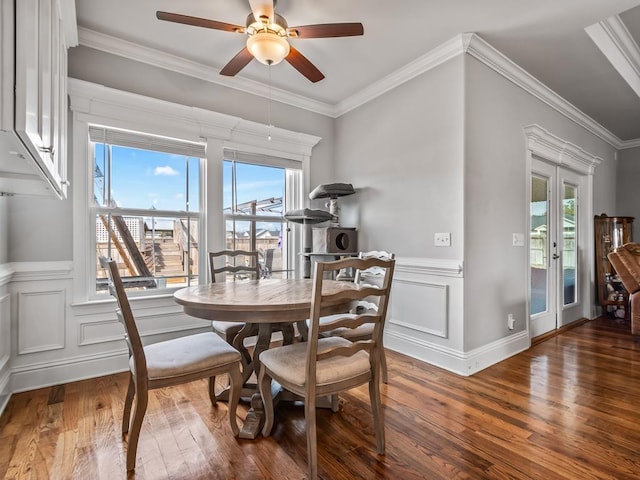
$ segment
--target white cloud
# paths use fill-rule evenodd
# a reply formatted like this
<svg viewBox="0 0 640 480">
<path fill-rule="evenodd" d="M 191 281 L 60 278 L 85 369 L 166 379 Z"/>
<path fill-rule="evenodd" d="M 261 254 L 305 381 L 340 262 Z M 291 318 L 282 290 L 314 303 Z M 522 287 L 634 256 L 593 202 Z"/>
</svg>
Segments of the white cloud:
<svg viewBox="0 0 640 480">
<path fill-rule="evenodd" d="M 170 166 L 158 166 L 160 167 L 156 167 L 154 171 L 154 175 L 167 176 L 175 176 L 179 175 L 179 172 Z"/>
</svg>

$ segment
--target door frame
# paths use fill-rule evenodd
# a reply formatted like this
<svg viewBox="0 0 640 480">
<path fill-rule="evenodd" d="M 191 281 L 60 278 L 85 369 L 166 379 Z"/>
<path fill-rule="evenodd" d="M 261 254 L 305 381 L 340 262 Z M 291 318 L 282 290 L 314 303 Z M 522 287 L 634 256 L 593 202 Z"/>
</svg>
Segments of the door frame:
<svg viewBox="0 0 640 480">
<path fill-rule="evenodd" d="M 581 281 L 576 280 L 580 289 L 578 293 L 579 298 L 583 299 L 581 317 L 593 318 L 594 312 L 593 300 L 594 296 L 594 246 L 592 222 L 593 214 L 593 175 L 596 167 L 601 163 L 602 159 L 587 152 L 578 146 L 556 136 L 538 125 L 534 124 L 523 128 L 526 139 L 526 210 L 527 224 L 530 217 L 530 209 L 532 164 L 534 157 L 547 162 L 554 166 L 559 166 L 573 171 L 583 176 L 581 188 L 580 230 L 578 234 L 582 240 L 578 261 L 582 268 Z M 527 283 L 526 294 L 527 329 L 531 339 L 530 310 L 530 286 L 531 282 L 530 265 L 530 249 L 529 234 L 525 235 Z"/>
<path fill-rule="evenodd" d="M 547 212 L 546 271 L 546 310 L 529 316 L 530 336 L 536 337 L 556 330 L 585 316 L 585 303 L 583 283 L 588 283 L 589 273 L 582 254 L 584 237 L 592 224 L 589 218 L 585 218 L 583 192 L 585 188 L 587 176 L 543 159 L 536 155 L 532 155 L 530 181 L 532 186 L 534 177 L 544 179 L 547 186 L 547 203 L 549 207 Z M 564 219 L 564 192 L 567 185 L 575 188 L 578 202 L 576 206 L 575 257 L 577 264 L 575 281 L 574 302 L 565 305 L 564 277 L 565 271 L 563 262 L 565 258 Z M 531 247 L 529 253 L 529 274 L 533 275 L 531 263 Z M 532 298 L 532 282 L 530 282 L 529 302 Z M 531 191 L 529 195 L 529 203 L 533 200 Z"/>
</svg>

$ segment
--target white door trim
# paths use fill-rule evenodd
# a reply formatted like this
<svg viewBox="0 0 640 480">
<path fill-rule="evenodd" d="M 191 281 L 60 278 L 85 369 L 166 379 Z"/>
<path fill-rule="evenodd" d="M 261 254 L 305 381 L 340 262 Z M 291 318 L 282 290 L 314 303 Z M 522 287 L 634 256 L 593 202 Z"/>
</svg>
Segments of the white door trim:
<svg viewBox="0 0 640 480">
<path fill-rule="evenodd" d="M 584 300 L 582 316 L 591 318 L 591 314 L 593 294 L 591 286 L 594 280 L 593 255 L 593 231 L 588 220 L 593 218 L 593 175 L 596 167 L 602 162 L 601 158 L 591 154 L 580 147 L 558 137 L 536 124 L 523 127 L 526 138 L 527 156 L 526 154 L 527 200 L 531 197 L 530 186 L 530 181 L 534 156 L 547 161 L 557 166 L 562 166 L 584 176 L 584 182 L 582 193 L 582 202 L 584 214 L 583 228 L 580 233 L 584 250 L 580 260 L 588 273 L 589 282 L 582 282 L 580 297 Z M 529 255 L 527 255 L 526 271 L 528 276 L 526 297 L 527 301 L 526 310 L 530 312 L 530 288 Z M 527 327 L 531 336 L 529 320 L 529 315 L 527 315 Z M 526 236 L 526 249 L 530 249 L 529 240 Z M 526 217 L 530 218 L 527 210 Z M 529 203 L 525 202 L 528 209 Z"/>
</svg>

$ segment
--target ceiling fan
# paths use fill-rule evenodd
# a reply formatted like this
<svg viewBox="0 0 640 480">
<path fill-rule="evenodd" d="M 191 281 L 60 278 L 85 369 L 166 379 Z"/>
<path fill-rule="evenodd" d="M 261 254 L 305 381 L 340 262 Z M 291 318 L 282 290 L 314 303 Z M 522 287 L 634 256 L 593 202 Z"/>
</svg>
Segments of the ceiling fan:
<svg viewBox="0 0 640 480">
<path fill-rule="evenodd" d="M 248 36 L 246 46 L 227 63 L 219 73 L 223 75 L 234 76 L 239 72 L 254 58 L 266 65 L 275 65 L 284 59 L 309 80 L 314 83 L 322 80 L 324 76 L 317 67 L 289 43 L 288 38 L 319 38 L 342 37 L 363 35 L 364 29 L 362 23 L 340 23 L 318 24 L 292 27 L 288 27 L 286 20 L 281 16 L 275 13 L 276 0 L 249 0 L 251 11 L 247 18 L 245 27 L 213 20 L 167 12 L 157 11 L 156 15 L 158 19 L 166 21 L 207 28 L 244 34 Z"/>
</svg>

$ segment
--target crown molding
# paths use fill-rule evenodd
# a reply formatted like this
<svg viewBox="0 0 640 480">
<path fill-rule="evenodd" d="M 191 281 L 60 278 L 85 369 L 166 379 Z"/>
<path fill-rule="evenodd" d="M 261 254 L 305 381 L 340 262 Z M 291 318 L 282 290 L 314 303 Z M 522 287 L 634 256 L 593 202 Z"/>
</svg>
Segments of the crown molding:
<svg viewBox="0 0 640 480">
<path fill-rule="evenodd" d="M 408 81 L 428 71 L 465 52 L 473 34 L 466 33 L 457 35 L 457 36 L 433 49 L 412 62 L 390 74 L 337 104 L 336 117 L 340 116 L 366 103 Z"/>
<path fill-rule="evenodd" d="M 80 26 L 78 32 L 80 45 L 105 52 L 164 69 L 186 75 L 226 87 L 242 91 L 250 94 L 268 98 L 270 94 L 268 85 L 241 77 L 226 77 L 219 74 L 220 70 L 212 67 L 164 52 L 94 31 Z M 335 107 L 329 104 L 311 99 L 276 88 L 271 87 L 271 99 L 286 104 L 331 117 L 335 117 Z"/>
<path fill-rule="evenodd" d="M 638 139 L 631 140 L 627 141 L 624 141 L 619 149 L 624 150 L 622 149 L 627 149 L 640 147 L 640 138 Z"/>
<path fill-rule="evenodd" d="M 421 74 L 426 72 L 461 54 L 469 54 L 493 70 L 569 119 L 617 149 L 635 148 L 640 145 L 640 139 L 623 141 L 583 112 L 560 96 L 497 50 L 476 34 L 472 33 L 463 33 L 442 44 L 394 73 L 385 77 L 335 105 L 317 101 L 276 88 L 272 88 L 272 99 L 279 102 L 334 118 L 338 117 L 366 103 Z M 219 75 L 218 69 L 150 48 L 80 27 L 78 31 L 80 44 L 95 49 L 186 75 L 262 97 L 269 98 L 269 86 L 262 83 L 238 77 L 229 78 Z"/>
<path fill-rule="evenodd" d="M 640 48 L 631 35 L 619 16 L 613 16 L 602 21 L 585 28 L 586 32 L 612 65 L 640 98 Z"/>
<path fill-rule="evenodd" d="M 586 114 L 560 96 L 493 47 L 477 35 L 473 34 L 467 53 L 480 61 L 533 96 L 537 98 L 566 117 L 619 150 L 623 144 L 622 140 L 594 120 Z"/>
</svg>

